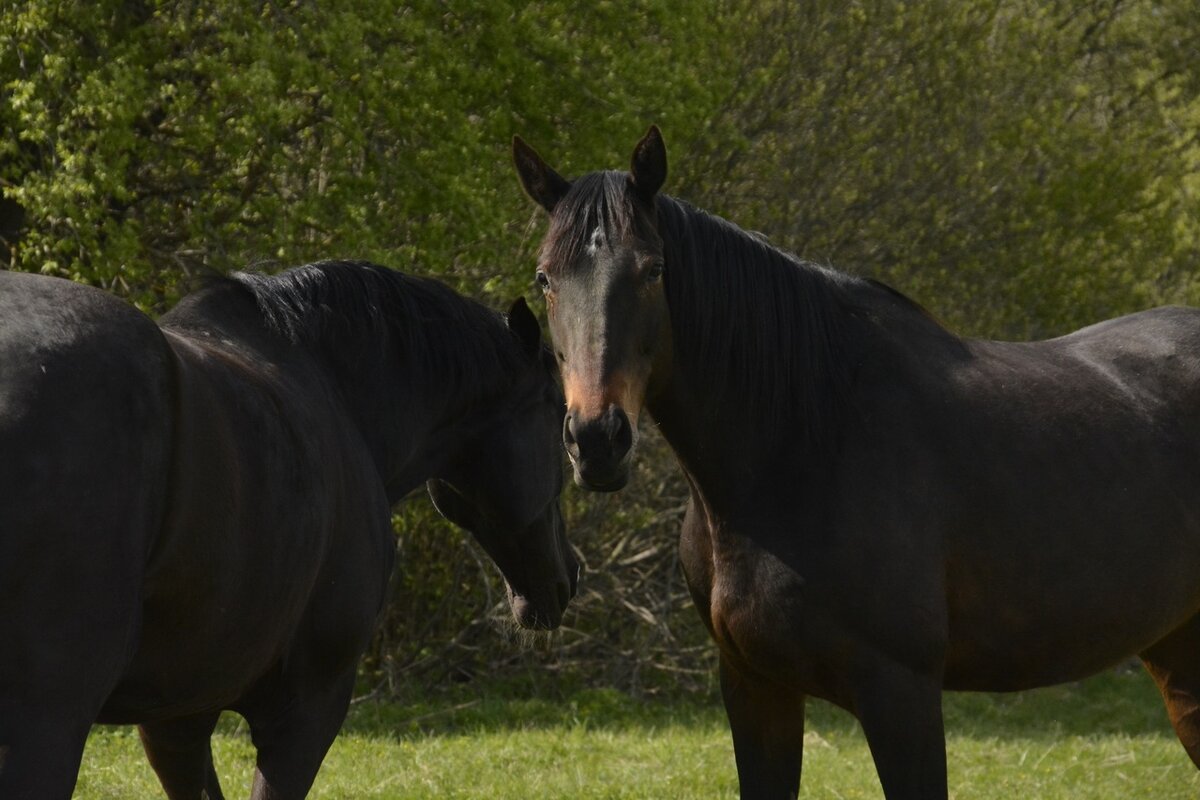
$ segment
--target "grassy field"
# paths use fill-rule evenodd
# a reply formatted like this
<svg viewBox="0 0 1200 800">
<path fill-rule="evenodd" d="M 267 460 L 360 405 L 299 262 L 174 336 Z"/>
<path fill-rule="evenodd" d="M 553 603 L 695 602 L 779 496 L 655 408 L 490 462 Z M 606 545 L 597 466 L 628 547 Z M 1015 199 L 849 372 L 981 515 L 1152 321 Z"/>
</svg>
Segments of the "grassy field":
<svg viewBox="0 0 1200 800">
<path fill-rule="evenodd" d="M 359 703 L 328 757 L 311 794 L 313 798 L 593 798 L 609 800 L 644 798 L 735 798 L 737 793 L 732 751 L 719 702 L 638 701 L 609 690 L 538 692 L 460 687 L 434 697 L 387 704 Z M 950 797 L 959 799 L 1106 800 L 1195 798 L 1200 795 L 1200 777 L 1171 732 L 1157 694 L 1144 673 L 1124 669 L 1078 684 L 1013 695 L 946 695 Z M 882 798 L 865 742 L 853 718 L 821 702 L 809 703 L 802 798 Z M 80 799 L 162 797 L 132 728 L 97 728 L 89 741 L 76 795 Z M 241 720 L 231 715 L 223 720 L 213 745 L 227 796 L 247 797 L 254 754 Z"/>
</svg>

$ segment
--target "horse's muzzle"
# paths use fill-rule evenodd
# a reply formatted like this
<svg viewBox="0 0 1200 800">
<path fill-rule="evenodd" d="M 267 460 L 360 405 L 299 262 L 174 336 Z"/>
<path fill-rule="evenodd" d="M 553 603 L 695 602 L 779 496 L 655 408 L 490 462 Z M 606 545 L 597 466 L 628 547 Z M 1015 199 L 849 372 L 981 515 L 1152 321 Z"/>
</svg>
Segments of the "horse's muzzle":
<svg viewBox="0 0 1200 800">
<path fill-rule="evenodd" d="M 525 596 L 514 594 L 510 594 L 509 602 L 512 613 L 519 627 L 531 630 L 552 630 L 557 628 L 561 623 L 565 609 L 565 604 L 557 607 L 543 606 L 540 609 Z"/>
<path fill-rule="evenodd" d="M 529 596 L 514 591 L 510 583 L 507 587 L 510 608 L 515 619 L 520 627 L 533 630 L 554 630 L 560 625 L 570 601 L 576 594 L 579 576 L 579 565 L 570 554 L 567 574 L 554 585 L 554 597 L 542 596 L 539 602 L 534 602 Z"/>
<path fill-rule="evenodd" d="M 580 565 L 567 540 L 558 506 L 555 502 L 550 509 L 550 514 L 535 524 L 536 540 L 543 543 L 542 547 L 519 556 L 515 564 L 506 559 L 500 570 L 504 573 L 510 608 L 517 623 L 522 628 L 536 630 L 553 630 L 561 624 L 565 611 L 576 594 L 580 577 Z M 546 530 L 547 520 L 551 528 Z"/>
<path fill-rule="evenodd" d="M 612 492 L 623 488 L 628 480 L 631 455 L 636 438 L 636 430 L 622 408 L 611 404 L 601 415 L 589 420 L 581 420 L 577 413 L 569 411 L 564 421 L 563 438 L 565 448 L 572 464 L 576 483 L 583 488 L 591 491 Z"/>
</svg>

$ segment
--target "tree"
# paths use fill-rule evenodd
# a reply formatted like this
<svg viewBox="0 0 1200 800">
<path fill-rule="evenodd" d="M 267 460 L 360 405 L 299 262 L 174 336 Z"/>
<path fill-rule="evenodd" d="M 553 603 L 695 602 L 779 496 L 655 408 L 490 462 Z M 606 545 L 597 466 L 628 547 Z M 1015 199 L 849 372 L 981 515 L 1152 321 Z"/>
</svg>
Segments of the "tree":
<svg viewBox="0 0 1200 800">
<path fill-rule="evenodd" d="M 1186 98 L 1197 96 L 1179 60 L 1183 45 L 1162 46 L 1166 5 L 1180 17 L 1185 4 L 1103 2 L 1058 4 L 1003 0 L 906 4 L 856 1 L 758 4 L 744 11 L 745 61 L 737 92 L 722 106 L 726 125 L 741 131 L 744 145 L 709 156 L 710 181 L 692 187 L 707 203 L 812 259 L 883 278 L 927 303 L 957 329 L 967 333 L 1023 337 L 1053 333 L 1179 296 L 1178 285 L 1166 290 L 1162 279 L 1194 256 L 1194 245 L 1182 247 L 1181 225 L 1195 229 L 1196 201 L 1178 191 L 1195 164 L 1180 156 L 1194 141 L 1195 125 L 1185 122 Z"/>
<path fill-rule="evenodd" d="M 353 256 L 444 275 L 472 292 L 526 289 L 519 221 L 529 215 L 509 167 L 508 142 L 515 131 L 550 142 L 567 135 L 573 153 L 594 153 L 616 129 L 622 142 L 648 118 L 679 119 L 703 109 L 706 92 L 690 61 L 678 57 L 708 32 L 709 19 L 679 13 L 688 4 L 659 0 L 619 8 L 556 3 L 370 2 L 334 12 L 310 2 L 248 4 L 231 0 L 136 6 L 114 0 L 83 4 L 44 1 L 8 7 L 0 17 L 0 39 L 8 100 L 0 118 L 13 121 L 30 159 L 6 180 L 5 195 L 25 207 L 30 223 L 14 258 L 17 266 L 95 283 L 159 309 L 174 297 L 179 279 L 198 272 L 261 264 L 286 266 L 323 257 Z"/>
</svg>

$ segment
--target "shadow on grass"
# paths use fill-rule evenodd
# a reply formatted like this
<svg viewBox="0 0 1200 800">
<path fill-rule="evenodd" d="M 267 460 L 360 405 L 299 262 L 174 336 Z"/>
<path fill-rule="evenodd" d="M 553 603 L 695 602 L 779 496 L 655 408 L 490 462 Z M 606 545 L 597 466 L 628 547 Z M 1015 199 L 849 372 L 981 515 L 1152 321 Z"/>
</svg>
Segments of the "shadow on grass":
<svg viewBox="0 0 1200 800">
<path fill-rule="evenodd" d="M 469 735 L 482 732 L 585 727 L 596 730 L 657 730 L 670 727 L 697 727 L 725 731 L 726 723 L 719 697 L 713 696 L 638 699 L 611 689 L 594 689 L 555 683 L 483 684 L 477 682 L 420 694 L 413 692 L 390 702 L 363 701 L 353 707 L 342 733 L 399 740 L 435 736 Z M 1081 682 L 1014 694 L 948 693 L 943 697 L 947 734 L 953 737 L 1051 740 L 1073 735 L 1174 736 L 1155 686 L 1142 671 L 1123 667 Z M 818 732 L 856 732 L 858 724 L 848 713 L 815 699 L 808 704 L 807 729 Z"/>
</svg>

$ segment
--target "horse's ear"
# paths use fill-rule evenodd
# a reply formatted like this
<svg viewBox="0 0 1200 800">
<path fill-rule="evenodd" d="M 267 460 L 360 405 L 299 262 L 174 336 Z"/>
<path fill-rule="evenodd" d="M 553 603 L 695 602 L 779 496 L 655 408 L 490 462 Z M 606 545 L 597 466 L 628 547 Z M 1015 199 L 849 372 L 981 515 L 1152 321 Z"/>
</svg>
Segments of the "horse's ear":
<svg viewBox="0 0 1200 800">
<path fill-rule="evenodd" d="M 544 162 L 537 152 L 518 136 L 514 136 L 512 145 L 514 164 L 525 192 L 548 212 L 552 213 L 558 203 L 570 188 L 570 183 Z"/>
<path fill-rule="evenodd" d="M 667 175 L 667 157 L 665 145 L 661 132 L 656 125 L 652 125 L 635 147 L 631 161 L 631 182 L 645 200 L 651 201 L 665 182 Z"/>
<path fill-rule="evenodd" d="M 541 345 L 541 330 L 537 319 L 527 305 L 523 297 L 518 297 L 512 304 L 507 317 L 507 323 L 509 328 L 517 337 L 528 354 L 532 356 L 539 352 Z"/>
</svg>

